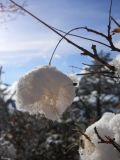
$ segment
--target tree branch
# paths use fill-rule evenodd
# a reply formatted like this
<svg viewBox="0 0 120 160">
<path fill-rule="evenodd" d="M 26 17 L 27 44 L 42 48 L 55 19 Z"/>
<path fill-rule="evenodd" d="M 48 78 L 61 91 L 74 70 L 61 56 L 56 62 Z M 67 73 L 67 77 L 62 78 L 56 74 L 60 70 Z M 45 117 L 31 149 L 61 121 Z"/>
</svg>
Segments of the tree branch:
<svg viewBox="0 0 120 160">
<path fill-rule="evenodd" d="M 65 34 L 58 42 L 53 52 L 49 62 L 49 65 L 51 65 L 52 60 L 55 53 L 59 45 L 63 39 L 65 39 L 66 36 L 70 33 L 74 31 L 79 29 L 83 29 L 83 27 L 77 27 L 79 28 L 74 28 L 69 31 L 66 33 Z"/>
<path fill-rule="evenodd" d="M 95 42 L 99 44 L 103 45 L 109 48 L 110 48 L 110 45 L 109 45 L 97 40 L 86 37 L 74 34 L 69 33 L 68 35 L 71 36 L 83 39 L 93 42 Z M 66 34 L 66 32 L 62 30 L 54 28 L 56 30 L 62 33 Z"/>
<path fill-rule="evenodd" d="M 104 65 L 114 72 L 115 71 L 115 67 L 113 66 L 112 66 L 105 61 L 99 57 L 95 55 L 86 49 L 78 45 L 69 39 L 65 37 L 57 31 L 52 27 L 46 23 L 30 12 L 23 7 L 18 4 L 12 0 L 9 0 L 10 2 L 14 4 L 25 12 L 29 15 L 31 16 L 38 21 L 47 27 L 51 30 L 58 35 L 63 38 L 63 36 L 65 40 L 69 43 L 77 48 L 83 52 L 83 54 L 89 56 L 94 59 L 98 61 L 102 64 Z M 101 35 L 103 37 L 107 39 L 106 35 L 100 32 L 90 29 L 86 27 L 83 28 L 85 29 L 89 32 L 92 32 L 98 34 L 96 35 Z"/>
<path fill-rule="evenodd" d="M 120 153 L 120 145 L 115 142 L 115 139 L 110 138 L 109 136 L 105 136 L 105 138 L 108 140 L 103 139 L 99 134 L 96 127 L 95 126 L 94 130 L 97 136 L 100 141 L 98 143 L 112 144 L 114 147 L 115 149 L 116 147 L 116 151 L 117 149 Z"/>
<path fill-rule="evenodd" d="M 111 37 L 111 18 L 112 6 L 112 0 L 110 0 L 110 5 L 109 12 L 109 16 L 108 29 L 108 37 Z"/>
<path fill-rule="evenodd" d="M 111 19 L 119 28 L 120 26 L 120 25 L 111 15 Z"/>
</svg>

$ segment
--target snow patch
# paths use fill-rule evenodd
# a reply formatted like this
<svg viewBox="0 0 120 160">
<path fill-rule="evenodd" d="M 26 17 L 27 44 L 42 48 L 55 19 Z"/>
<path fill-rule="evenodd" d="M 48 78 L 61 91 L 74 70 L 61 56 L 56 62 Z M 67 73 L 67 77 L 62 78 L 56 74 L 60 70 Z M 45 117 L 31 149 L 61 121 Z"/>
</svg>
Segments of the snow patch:
<svg viewBox="0 0 120 160">
<path fill-rule="evenodd" d="M 116 143 L 120 145 L 120 114 L 115 115 L 114 113 L 105 113 L 101 119 L 93 124 L 94 125 L 89 126 L 86 130 L 85 134 L 86 134 L 90 137 L 91 141 L 91 142 L 83 136 L 81 137 L 82 145 L 80 145 L 79 151 L 81 160 L 116 160 L 120 160 L 120 153 L 114 148 L 112 144 L 98 143 L 100 141 L 97 136 L 94 130 L 95 126 L 96 127 L 99 134 L 104 140 L 106 135 L 113 139 L 114 138 Z"/>
</svg>

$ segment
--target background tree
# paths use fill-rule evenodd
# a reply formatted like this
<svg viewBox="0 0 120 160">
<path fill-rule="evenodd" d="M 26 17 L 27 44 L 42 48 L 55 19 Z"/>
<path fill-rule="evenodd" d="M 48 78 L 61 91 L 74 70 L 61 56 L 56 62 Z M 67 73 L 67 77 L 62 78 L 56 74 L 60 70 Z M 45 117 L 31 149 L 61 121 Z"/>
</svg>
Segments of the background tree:
<svg viewBox="0 0 120 160">
<path fill-rule="evenodd" d="M 118 81 L 117 80 L 113 78 L 110 74 L 106 72 L 104 73 L 105 70 L 103 65 L 102 65 L 97 61 L 92 61 L 92 64 L 85 67 L 85 72 L 82 77 L 80 81 L 79 86 L 76 92 L 77 96 L 80 98 L 79 101 L 80 106 L 83 106 L 84 114 L 84 116 L 88 119 L 86 120 L 90 120 L 94 121 L 100 118 L 102 114 L 106 111 L 116 112 L 114 108 L 120 101 L 120 84 L 116 82 Z M 112 59 L 110 55 L 110 53 L 105 54 L 102 50 L 99 54 L 99 56 L 107 62 L 110 62 Z"/>
</svg>

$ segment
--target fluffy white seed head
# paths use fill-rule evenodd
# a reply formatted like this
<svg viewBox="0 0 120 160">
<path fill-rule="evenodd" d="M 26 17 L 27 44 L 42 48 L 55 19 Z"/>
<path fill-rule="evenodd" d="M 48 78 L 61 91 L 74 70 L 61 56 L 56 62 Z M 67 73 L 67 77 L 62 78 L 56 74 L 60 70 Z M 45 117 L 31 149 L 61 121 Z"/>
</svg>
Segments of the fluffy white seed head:
<svg viewBox="0 0 120 160">
<path fill-rule="evenodd" d="M 105 113 L 101 119 L 92 125 L 87 128 L 85 134 L 87 134 L 91 140 L 91 142 L 84 136 L 81 137 L 82 145 L 80 145 L 79 151 L 80 155 L 80 159 L 83 160 L 116 160 L 120 160 L 120 153 L 114 148 L 112 144 L 98 143 L 100 141 L 97 136 L 94 130 L 95 126 L 96 127 L 99 134 L 104 140 L 105 138 L 105 136 L 109 136 L 110 138 L 115 139 L 115 142 L 120 145 L 120 114 L 116 115 L 112 113 Z"/>
<path fill-rule="evenodd" d="M 66 75 L 59 71 L 54 67 L 48 66 L 44 66 L 33 70 L 25 75 L 19 80 L 16 91 L 16 100 L 18 108 L 24 111 L 28 111 L 31 115 L 32 114 L 44 113 L 47 118 L 53 120 L 57 120 L 60 116 L 72 102 L 75 95 L 75 90 L 71 80 Z"/>
</svg>

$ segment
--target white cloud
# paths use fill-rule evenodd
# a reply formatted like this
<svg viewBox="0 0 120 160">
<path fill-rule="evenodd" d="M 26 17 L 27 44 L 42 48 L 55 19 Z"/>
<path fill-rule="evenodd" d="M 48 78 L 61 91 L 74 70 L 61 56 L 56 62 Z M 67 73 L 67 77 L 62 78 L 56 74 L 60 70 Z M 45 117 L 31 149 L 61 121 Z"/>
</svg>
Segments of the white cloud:
<svg viewBox="0 0 120 160">
<path fill-rule="evenodd" d="M 45 39 L 47 40 L 37 40 L 23 41 L 19 42 L 21 41 L 14 42 L 16 41 L 11 41 L 10 43 L 10 41 L 5 43 L 3 42 L 4 41 L 0 42 L 0 47 L 1 45 L 0 50 L 2 52 L 14 52 L 21 51 L 32 50 L 30 49 L 35 50 L 39 50 L 45 52 L 49 50 L 55 46 L 56 42 L 55 40 L 50 40 L 52 41 Z"/>
<path fill-rule="evenodd" d="M 38 58 L 37 57 L 44 59 L 49 59 L 52 53 L 54 48 L 55 48 L 57 41 L 56 39 L 52 40 L 52 39 L 50 40 L 46 38 L 46 39 L 37 40 L 33 40 L 15 41 L 10 41 L 5 43 L 4 40 L 0 40 L 0 65 L 21 65 L 25 64 L 29 62 L 34 58 Z M 54 58 L 58 58 L 57 59 L 61 57 L 59 54 L 55 54 Z"/>
<path fill-rule="evenodd" d="M 0 45 L 0 65 L 14 65 L 21 66 L 28 63 L 33 59 L 35 58 L 39 58 L 49 60 L 50 57 L 56 44 L 56 41 L 54 40 L 48 41 L 50 40 L 44 40 L 40 41 L 36 41 L 20 42 L 11 43 L 11 42 L 7 44 L 7 47 L 3 46 L 5 45 Z M 55 54 L 54 58 L 59 59 L 57 58 L 61 58 L 62 57 L 58 54 Z"/>
<path fill-rule="evenodd" d="M 0 48 L 0 65 L 15 65 L 20 66 L 24 65 L 28 63 L 33 59 L 38 58 L 44 59 L 48 61 L 49 61 L 51 55 L 56 45 L 60 39 L 60 37 L 51 33 L 52 32 L 44 32 L 44 34 L 41 32 L 37 34 L 36 32 L 31 35 L 27 34 L 27 35 L 17 31 L 14 33 L 11 28 L 6 31 L 2 32 L 1 31 Z M 64 56 L 68 56 L 71 54 L 79 53 L 79 50 L 74 47 L 75 46 L 70 45 L 65 41 L 63 39 L 63 41 L 59 46 L 54 56 L 54 59 L 58 59 L 63 57 L 64 54 Z M 82 46 L 88 48 L 89 42 L 88 44 L 85 40 L 79 39 L 79 42 L 78 39 L 72 38 L 73 40 Z"/>
<path fill-rule="evenodd" d="M 0 65 L 15 65 L 20 66 L 29 62 L 34 58 L 39 58 L 49 60 L 58 41 L 58 39 L 56 38 L 52 39 L 47 37 L 44 37 L 44 39 L 40 39 L 36 40 L 32 39 L 32 40 L 17 41 L 13 40 L 9 41 L 6 41 L 6 44 L 4 40 L 0 40 Z M 72 46 L 67 43 L 68 42 L 63 41 L 57 49 L 55 54 L 54 57 L 56 59 L 62 58 L 64 54 L 64 56 L 68 56 L 71 54 L 75 54 L 76 52 L 76 51 L 75 47 Z M 86 43 L 84 43 L 81 39 L 81 45 Z"/>
</svg>

